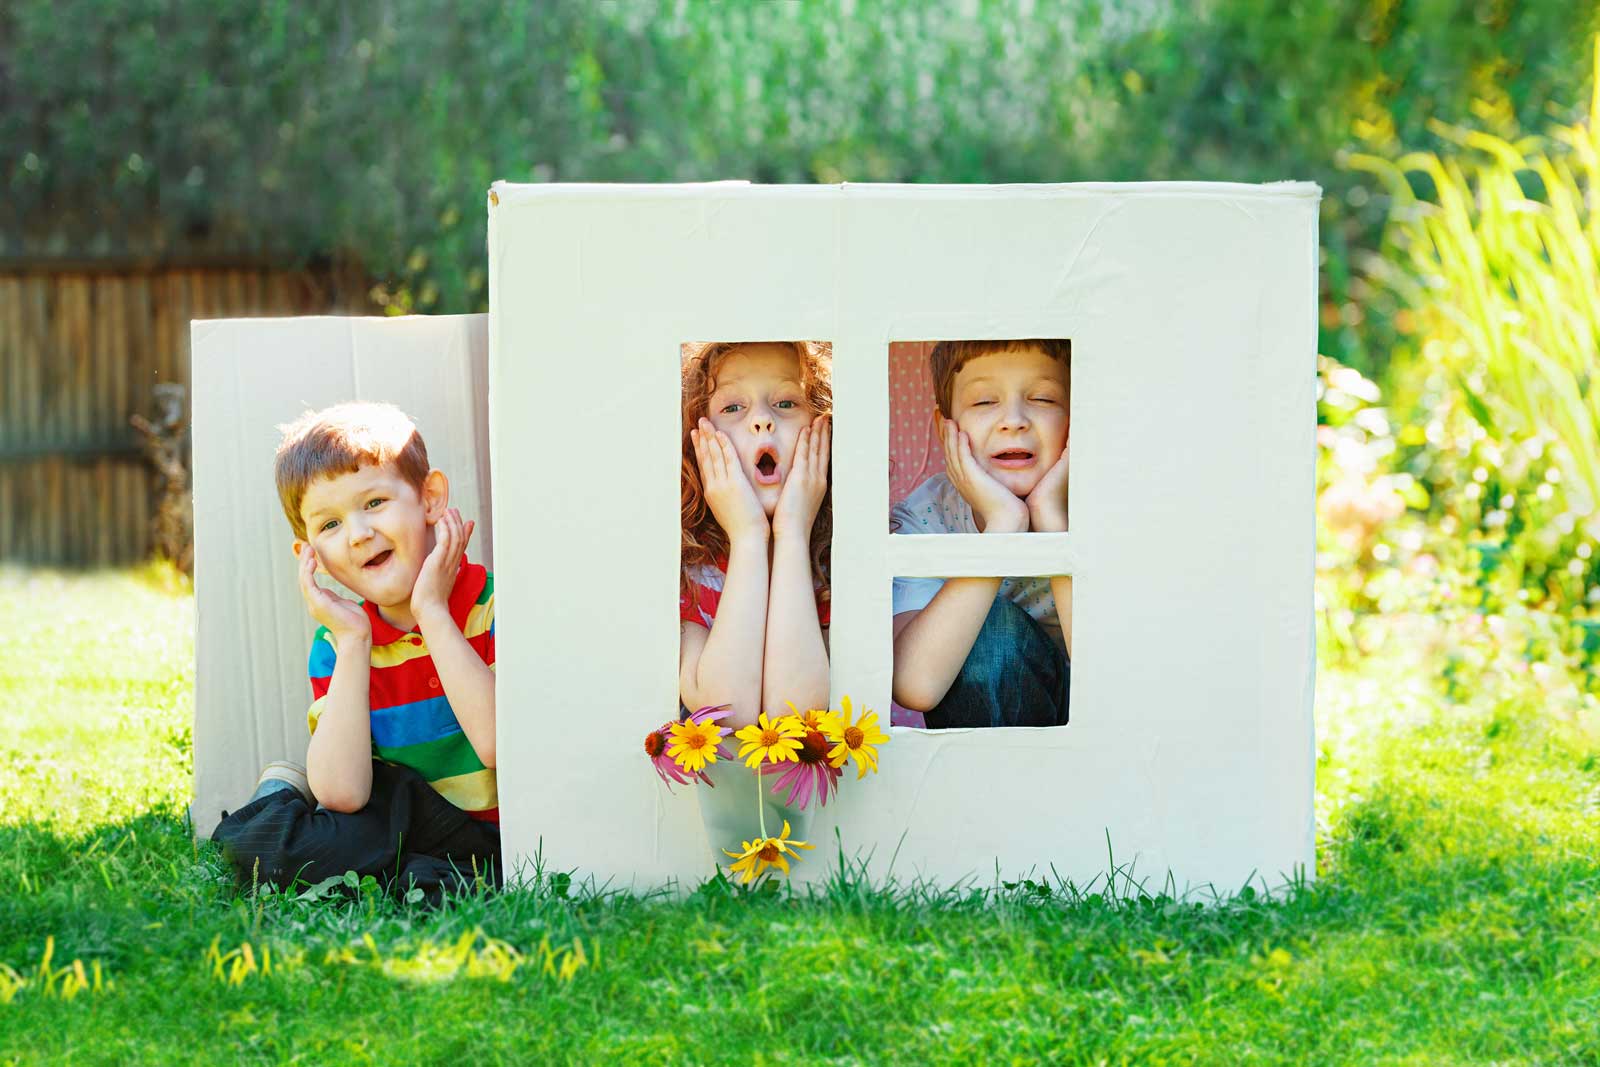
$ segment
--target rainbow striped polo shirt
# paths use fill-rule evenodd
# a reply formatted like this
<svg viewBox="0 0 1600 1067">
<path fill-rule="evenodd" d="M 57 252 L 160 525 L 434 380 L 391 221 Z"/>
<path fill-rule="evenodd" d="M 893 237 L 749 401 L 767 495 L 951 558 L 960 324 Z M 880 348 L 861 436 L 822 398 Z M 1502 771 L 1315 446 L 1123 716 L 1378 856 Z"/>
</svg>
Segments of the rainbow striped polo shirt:
<svg viewBox="0 0 1600 1067">
<path fill-rule="evenodd" d="M 498 824 L 498 803 L 495 770 L 484 767 L 459 724 L 445 694 L 420 631 L 404 632 L 382 619 L 374 605 L 362 601 L 371 623 L 372 637 L 369 692 L 370 720 L 374 756 L 387 762 L 411 767 L 423 775 L 435 790 L 475 819 Z M 493 576 L 482 566 L 463 562 L 449 600 L 450 613 L 471 646 L 492 670 L 495 665 Z M 323 708 L 337 656 L 328 628 L 320 627 L 314 638 L 307 667 L 314 699 L 308 712 L 308 725 L 313 733 Z"/>
</svg>

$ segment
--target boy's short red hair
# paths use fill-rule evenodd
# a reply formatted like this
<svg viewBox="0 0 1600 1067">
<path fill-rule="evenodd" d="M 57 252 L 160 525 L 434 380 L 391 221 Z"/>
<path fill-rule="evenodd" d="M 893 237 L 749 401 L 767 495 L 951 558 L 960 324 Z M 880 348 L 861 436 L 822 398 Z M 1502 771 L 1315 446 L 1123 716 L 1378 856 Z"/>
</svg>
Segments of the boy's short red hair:
<svg viewBox="0 0 1600 1067">
<path fill-rule="evenodd" d="M 275 479 L 283 509 L 297 538 L 306 539 L 307 533 L 300 510 L 307 487 L 319 479 L 357 472 L 363 465 L 392 465 L 404 480 L 420 493 L 430 469 L 425 443 L 412 420 L 396 406 L 387 403 L 353 402 L 304 413 L 299 419 L 279 427 L 283 435 L 275 456 Z"/>
<path fill-rule="evenodd" d="M 950 418 L 954 380 L 961 367 L 973 359 L 1000 352 L 1011 351 L 1025 347 L 1037 347 L 1049 357 L 1062 363 L 1068 370 L 1068 387 L 1070 391 L 1071 341 L 1067 339 L 1006 339 L 1002 340 L 970 340 L 937 342 L 930 355 L 930 367 L 938 409 L 946 418 Z"/>
</svg>

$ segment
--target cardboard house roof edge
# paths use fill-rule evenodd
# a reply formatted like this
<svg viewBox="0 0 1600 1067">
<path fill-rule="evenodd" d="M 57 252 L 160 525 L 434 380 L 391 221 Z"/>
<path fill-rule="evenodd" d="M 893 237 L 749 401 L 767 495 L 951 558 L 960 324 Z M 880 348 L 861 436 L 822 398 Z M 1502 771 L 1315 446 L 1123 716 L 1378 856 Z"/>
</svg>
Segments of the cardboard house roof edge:
<svg viewBox="0 0 1600 1067">
<path fill-rule="evenodd" d="M 948 881 L 1050 868 L 1083 884 L 1104 870 L 1106 838 L 1144 879 L 1223 891 L 1314 870 L 1313 613 L 1317 186 L 1313 184 L 1150 183 L 995 186 L 493 185 L 489 211 L 490 316 L 398 320 L 416 330 L 362 340 L 359 319 L 342 342 L 313 322 L 292 346 L 248 337 L 278 323 L 241 324 L 239 335 L 196 337 L 197 596 L 202 617 L 245 641 L 250 629 L 219 618 L 223 566 L 271 602 L 278 636 L 226 661 L 200 641 L 196 705 L 196 828 L 204 801 L 242 800 L 262 759 L 303 757 L 305 623 L 290 579 L 287 599 L 237 557 L 257 550 L 234 509 L 199 506 L 257 455 L 270 472 L 270 427 L 298 414 L 251 369 L 251 353 L 278 352 L 278 374 L 293 379 L 302 351 L 347 349 L 327 391 L 415 393 L 424 432 L 478 479 L 476 504 L 495 506 L 497 628 L 513 642 L 500 660 L 500 801 L 509 866 L 533 856 L 616 885 L 692 884 L 713 869 L 698 809 L 706 790 L 667 793 L 638 752 L 638 738 L 675 711 L 678 410 L 676 352 L 683 341 L 768 337 L 833 341 L 835 385 L 833 691 L 886 712 L 892 654 L 887 626 L 893 565 L 965 574 L 1043 573 L 1069 559 L 1075 582 L 1071 726 L 1054 730 L 894 731 L 876 777 L 853 781 L 806 828 L 813 841 L 840 833 L 847 855 L 897 856 L 895 872 Z M 1072 530 L 1008 560 L 970 536 L 902 552 L 886 532 L 887 344 L 891 341 L 1064 334 L 1073 340 Z M 595 523 L 578 508 L 617 462 L 632 463 L 627 514 Z M 239 693 L 217 672 L 231 664 L 259 692 L 230 718 L 217 704 Z M 584 439 L 591 463 L 529 462 Z M 542 731 L 559 721 L 569 756 L 552 767 Z M 832 863 L 810 853 L 795 877 L 820 877 Z M 382 347 L 405 336 L 396 365 L 383 370 Z M 289 723 L 246 727 L 242 715 Z M 427 371 L 429 348 L 450 356 Z"/>
<path fill-rule="evenodd" d="M 709 193 L 762 197 L 831 198 L 839 195 L 904 198 L 981 198 L 987 196 L 1018 198 L 1185 196 L 1224 200 L 1289 197 L 1320 200 L 1322 189 L 1316 182 L 1289 180 L 1261 183 L 1171 181 L 984 184 L 902 183 L 765 184 L 736 179 L 701 183 L 516 183 L 498 179 L 489 188 L 503 204 L 512 205 L 525 200 L 566 199 L 589 199 L 597 194 L 617 198 L 654 198 L 703 197 Z"/>
</svg>

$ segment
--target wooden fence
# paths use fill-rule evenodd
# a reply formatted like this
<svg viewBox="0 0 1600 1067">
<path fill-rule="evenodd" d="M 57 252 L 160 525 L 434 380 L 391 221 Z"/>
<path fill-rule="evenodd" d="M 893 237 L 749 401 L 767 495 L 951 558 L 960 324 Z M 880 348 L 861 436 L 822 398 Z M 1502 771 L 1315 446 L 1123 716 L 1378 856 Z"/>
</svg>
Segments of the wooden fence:
<svg viewBox="0 0 1600 1067">
<path fill-rule="evenodd" d="M 189 386 L 189 322 L 195 318 L 368 312 L 367 283 L 358 271 L 290 271 L 245 267 L 0 265 L 0 560 L 71 566 L 122 564 L 139 560 L 149 554 L 155 478 L 129 420 L 134 413 L 155 416 L 152 387 L 165 382 Z"/>
</svg>

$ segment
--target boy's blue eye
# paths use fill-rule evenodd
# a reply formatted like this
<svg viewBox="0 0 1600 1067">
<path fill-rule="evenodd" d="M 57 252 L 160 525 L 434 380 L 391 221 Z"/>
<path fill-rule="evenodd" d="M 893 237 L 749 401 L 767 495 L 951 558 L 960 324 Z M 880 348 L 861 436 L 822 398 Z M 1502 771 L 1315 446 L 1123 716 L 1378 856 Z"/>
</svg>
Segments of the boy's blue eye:
<svg viewBox="0 0 1600 1067">
<path fill-rule="evenodd" d="M 374 498 L 369 500 L 366 506 L 370 509 L 374 506 L 384 502 L 384 498 Z"/>
<path fill-rule="evenodd" d="M 736 412 L 742 408 L 742 405 L 735 403 L 731 403 L 724 406 L 721 410 L 721 414 L 731 414 Z"/>
<path fill-rule="evenodd" d="M 337 525 L 337 520 L 330 519 L 320 527 L 320 531 L 327 531 Z"/>
<path fill-rule="evenodd" d="M 783 400 L 777 402 L 775 406 L 780 409 L 784 410 L 788 410 L 798 406 L 797 402 L 792 400 Z"/>
</svg>

